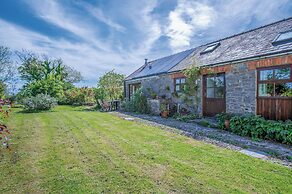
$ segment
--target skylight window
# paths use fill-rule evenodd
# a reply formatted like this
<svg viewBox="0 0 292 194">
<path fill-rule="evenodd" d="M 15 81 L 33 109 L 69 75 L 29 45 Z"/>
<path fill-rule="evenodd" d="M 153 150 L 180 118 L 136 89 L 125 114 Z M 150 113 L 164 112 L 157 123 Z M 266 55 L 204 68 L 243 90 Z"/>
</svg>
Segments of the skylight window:
<svg viewBox="0 0 292 194">
<path fill-rule="evenodd" d="M 220 44 L 220 42 L 216 42 L 216 43 L 211 44 L 206 47 L 200 54 L 202 54 L 214 51 Z"/>
<path fill-rule="evenodd" d="M 283 32 L 278 35 L 273 41 L 272 43 L 275 44 L 283 44 L 287 43 L 292 42 L 292 30 L 284 32 Z"/>
</svg>

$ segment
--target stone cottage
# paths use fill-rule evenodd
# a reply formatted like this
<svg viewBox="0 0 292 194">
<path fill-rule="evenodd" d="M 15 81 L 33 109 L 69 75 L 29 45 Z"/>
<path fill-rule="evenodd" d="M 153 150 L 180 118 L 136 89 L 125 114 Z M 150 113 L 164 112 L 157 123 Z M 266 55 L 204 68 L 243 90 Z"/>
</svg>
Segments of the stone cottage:
<svg viewBox="0 0 292 194">
<path fill-rule="evenodd" d="M 215 114 L 224 112 L 231 113 L 249 113 L 261 115 L 268 119 L 292 119 L 292 17 L 251 30 L 225 38 L 188 50 L 152 61 L 145 60 L 145 64 L 127 77 L 125 81 L 125 95 L 126 99 L 130 99 L 137 89 L 142 87 L 142 90 L 149 99 L 168 99 L 170 103 L 189 110 L 204 116 L 214 116 Z M 191 101 L 186 101 L 183 96 L 183 92 L 187 77 L 181 71 L 193 65 L 201 67 L 201 75 L 195 83 L 198 87 Z"/>
</svg>

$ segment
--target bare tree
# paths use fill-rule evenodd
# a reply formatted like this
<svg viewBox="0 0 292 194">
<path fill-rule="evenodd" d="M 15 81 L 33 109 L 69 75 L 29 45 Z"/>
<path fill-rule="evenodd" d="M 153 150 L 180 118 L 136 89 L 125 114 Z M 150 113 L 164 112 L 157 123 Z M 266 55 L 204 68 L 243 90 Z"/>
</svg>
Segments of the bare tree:
<svg viewBox="0 0 292 194">
<path fill-rule="evenodd" d="M 12 53 L 8 47 L 0 46 L 0 81 L 1 81 L 5 83 L 10 83 L 15 80 L 16 73 L 16 69 L 14 64 L 13 63 L 11 58 L 12 54 Z"/>
<path fill-rule="evenodd" d="M 0 82 L 2 86 L 6 88 L 6 91 L 12 92 L 15 90 L 17 78 L 17 70 L 12 60 L 12 53 L 8 47 L 0 46 Z"/>
</svg>

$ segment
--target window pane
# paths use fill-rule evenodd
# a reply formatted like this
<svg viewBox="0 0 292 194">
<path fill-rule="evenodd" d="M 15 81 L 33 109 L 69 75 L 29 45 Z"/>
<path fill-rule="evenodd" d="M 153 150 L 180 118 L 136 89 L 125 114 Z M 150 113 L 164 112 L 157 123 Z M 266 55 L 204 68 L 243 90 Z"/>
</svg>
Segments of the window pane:
<svg viewBox="0 0 292 194">
<path fill-rule="evenodd" d="M 259 96 L 273 96 L 273 84 L 259 84 Z"/>
<path fill-rule="evenodd" d="M 207 87 L 214 87 L 214 77 L 208 77 L 207 80 Z"/>
<path fill-rule="evenodd" d="M 223 87 L 224 85 L 224 77 L 222 76 L 218 76 L 220 77 L 216 77 L 215 80 L 215 87 Z"/>
<path fill-rule="evenodd" d="M 186 78 L 182 78 L 181 81 L 182 84 L 184 84 L 186 80 L 184 79 Z"/>
<path fill-rule="evenodd" d="M 219 88 L 215 88 L 215 97 L 218 98 L 224 98 L 224 87 L 217 87 Z"/>
<path fill-rule="evenodd" d="M 288 83 L 286 83 L 276 84 L 275 87 L 275 95 L 278 96 L 292 97 L 292 82 Z"/>
<path fill-rule="evenodd" d="M 260 80 L 269 80 L 273 79 L 273 70 L 261 70 L 260 73 Z"/>
<path fill-rule="evenodd" d="M 290 79 L 290 68 L 282 68 L 280 69 L 275 69 L 275 79 Z"/>
<path fill-rule="evenodd" d="M 175 88 L 176 91 L 180 91 L 180 85 L 176 85 Z"/>
<path fill-rule="evenodd" d="M 292 38 L 292 31 L 288 31 L 288 32 L 281 33 L 277 38 L 275 41 L 277 42 L 278 41 L 287 40 Z"/>
<path fill-rule="evenodd" d="M 207 98 L 214 98 L 215 97 L 214 94 L 214 88 L 207 88 Z"/>
<path fill-rule="evenodd" d="M 180 79 L 176 79 L 176 84 L 180 84 Z"/>
</svg>

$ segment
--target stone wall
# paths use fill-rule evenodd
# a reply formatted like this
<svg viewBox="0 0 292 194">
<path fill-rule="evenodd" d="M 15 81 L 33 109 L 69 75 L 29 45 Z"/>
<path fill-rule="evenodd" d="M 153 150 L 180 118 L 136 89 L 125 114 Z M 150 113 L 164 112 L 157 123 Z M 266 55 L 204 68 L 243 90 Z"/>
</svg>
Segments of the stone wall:
<svg viewBox="0 0 292 194">
<path fill-rule="evenodd" d="M 181 108 L 185 108 L 191 112 L 200 114 L 202 113 L 197 111 L 197 106 L 200 111 L 201 111 L 201 98 L 199 97 L 198 100 L 198 106 L 194 104 L 195 97 L 190 97 L 193 101 L 186 103 L 184 99 L 179 97 L 175 95 L 174 90 L 174 79 L 173 75 L 167 74 L 168 75 L 164 74 L 165 75 L 153 76 L 151 77 L 134 80 L 126 81 L 126 96 L 128 100 L 128 85 L 130 84 L 137 83 L 141 83 L 142 89 L 143 89 L 143 93 L 147 96 L 147 98 L 151 99 L 153 98 L 153 94 L 156 94 L 158 99 L 167 98 L 165 99 L 170 99 L 171 103 L 176 105 L 179 104 Z M 201 96 L 201 88 L 199 88 L 198 92 L 198 96 L 200 96 Z M 198 79 L 199 83 L 200 85 L 200 79 L 199 81 Z"/>
<path fill-rule="evenodd" d="M 239 63 L 241 64 L 234 64 L 229 72 L 226 72 L 225 77 L 226 75 L 226 112 L 229 113 L 239 113 L 241 114 L 246 113 L 250 113 L 255 114 L 256 112 L 256 71 L 254 70 L 249 70 L 248 66 L 244 63 Z"/>
</svg>

